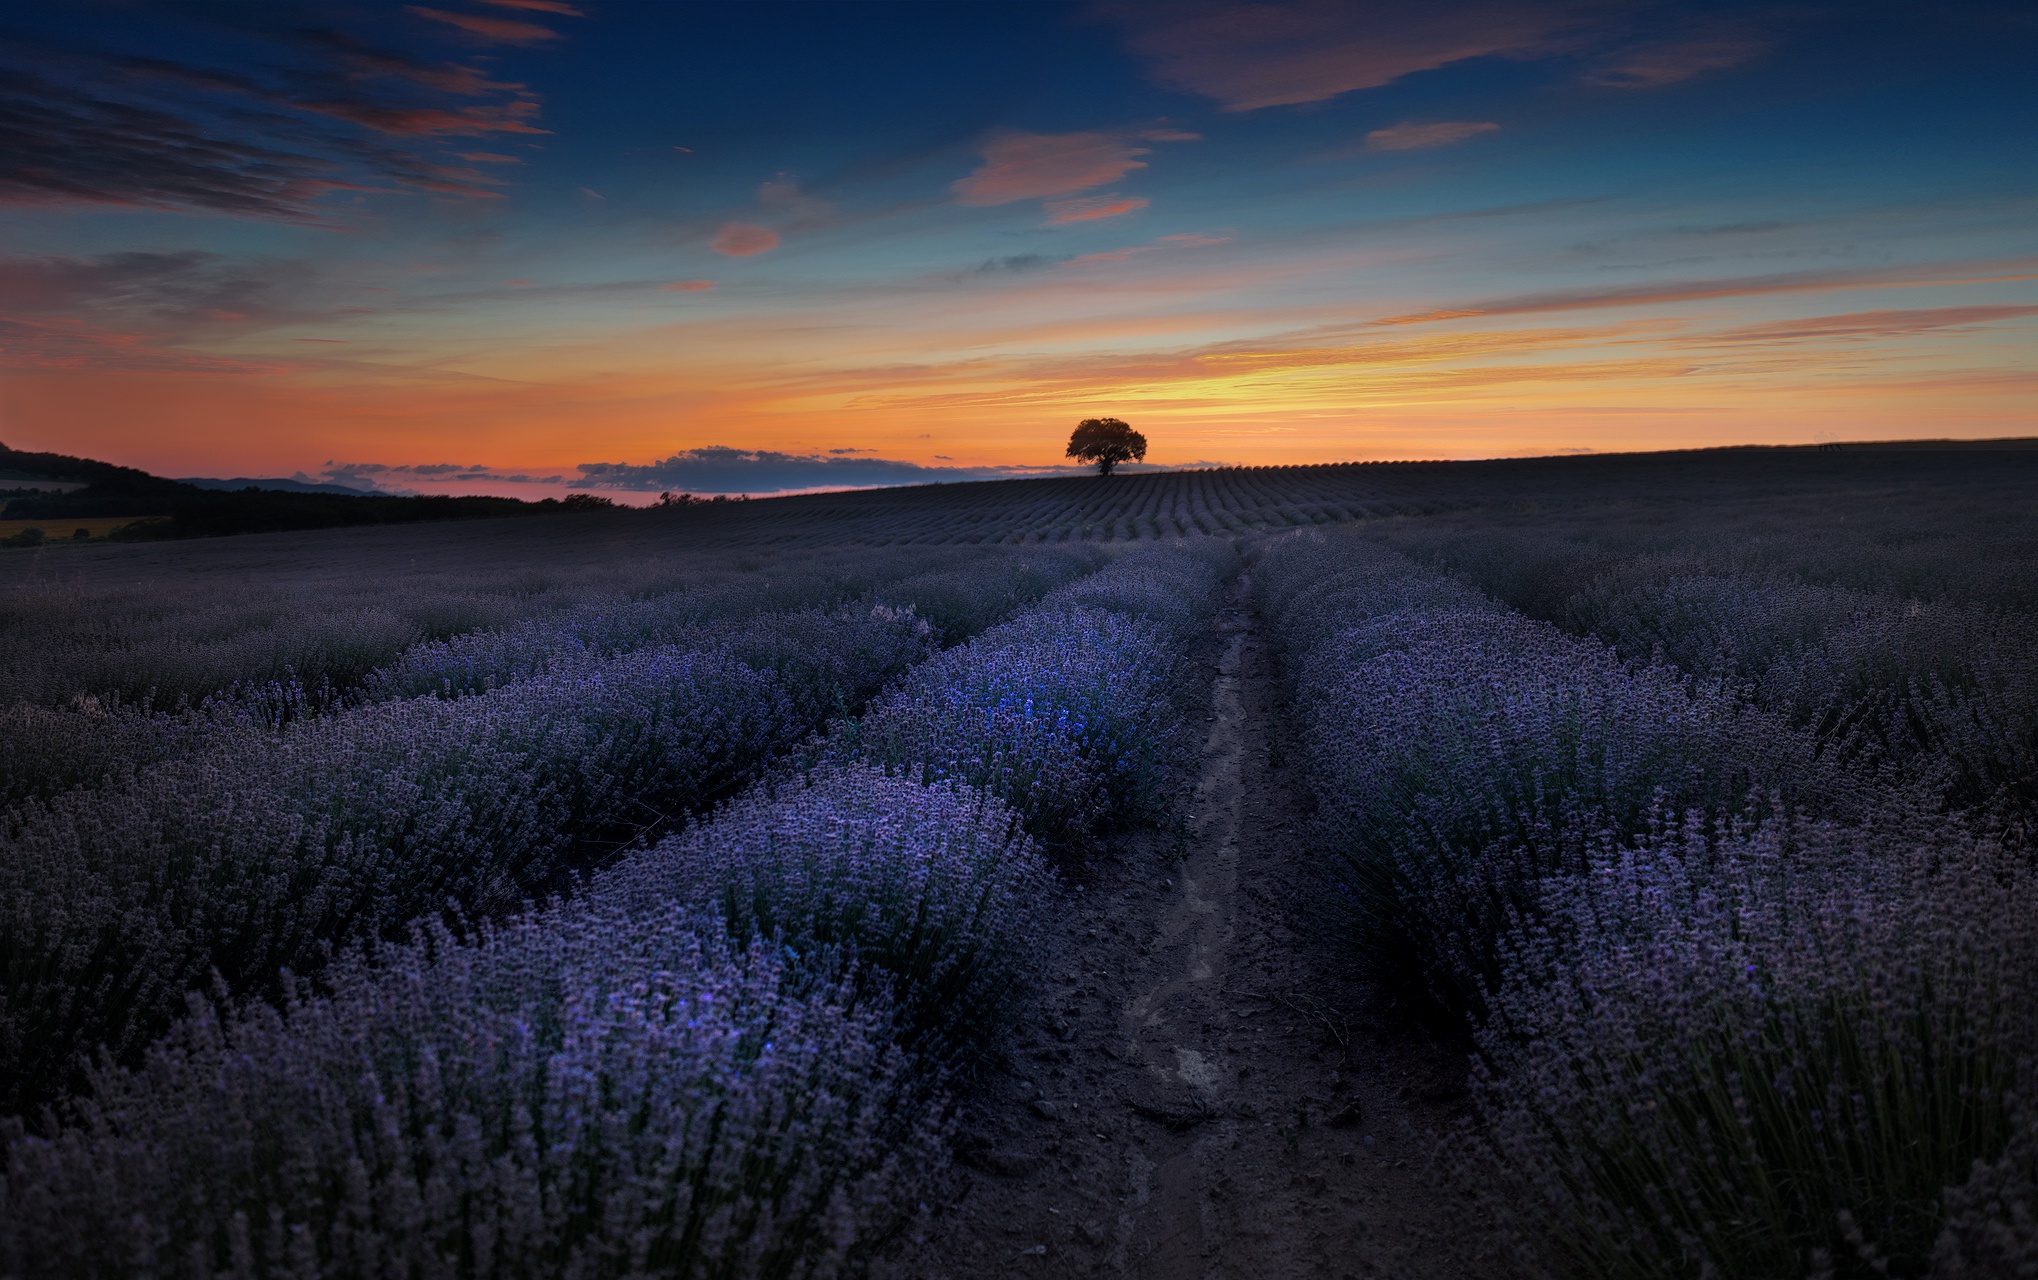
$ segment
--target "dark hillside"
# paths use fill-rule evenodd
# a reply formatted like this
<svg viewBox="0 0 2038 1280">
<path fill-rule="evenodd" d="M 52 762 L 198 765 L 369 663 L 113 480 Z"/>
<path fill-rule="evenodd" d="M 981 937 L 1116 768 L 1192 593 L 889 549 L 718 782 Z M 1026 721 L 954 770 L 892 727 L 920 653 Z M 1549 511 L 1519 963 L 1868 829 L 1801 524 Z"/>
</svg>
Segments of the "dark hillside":
<svg viewBox="0 0 2038 1280">
<path fill-rule="evenodd" d="M 920 485 L 724 502 L 692 502 L 641 512 L 615 511 L 610 535 L 627 541 L 655 527 L 689 545 L 746 546 L 1004 544 L 1130 541 L 1259 532 L 1387 518 L 1457 514 L 1527 518 L 1590 510 L 1595 521 L 1759 520 L 1767 502 L 1788 501 L 1793 521 L 1840 522 L 1870 506 L 1902 527 L 1928 530 L 1935 522 L 1987 506 L 2016 529 L 2031 521 L 2023 511 L 2038 488 L 2038 440 L 1926 441 L 1796 447 L 1761 447 L 1496 460 L 1350 463 Z M 89 483 L 72 493 L 23 495 L 8 502 L 3 518 L 60 521 L 95 516 L 168 516 L 145 536 L 180 537 L 445 521 L 603 508 L 608 500 L 584 495 L 532 503 L 506 497 L 397 497 L 265 490 L 209 491 L 109 463 L 0 449 L 0 468 Z"/>
<path fill-rule="evenodd" d="M 532 503 L 512 498 L 482 497 L 354 495 L 336 492 L 294 492 L 252 487 L 223 491 L 160 477 L 141 470 L 69 455 L 14 450 L 0 444 L 0 470 L 37 479 L 84 484 L 82 488 L 53 493 L 17 489 L 0 513 L 0 519 L 49 521 L 53 524 L 110 517 L 157 518 L 115 532 L 119 540 L 144 540 L 487 518 L 597 508 L 609 505 L 607 500 L 578 495 Z M 0 479 L 0 495 L 8 484 Z"/>
<path fill-rule="evenodd" d="M 170 514 L 181 495 L 197 492 L 184 485 L 134 468 L 63 454 L 14 450 L 0 444 L 0 468 L 15 475 L 41 480 L 82 484 L 84 488 L 58 493 L 38 492 L 0 480 L 0 492 L 9 490 L 22 495 L 7 500 L 2 519 L 86 519 L 108 516 L 158 516 Z"/>
</svg>

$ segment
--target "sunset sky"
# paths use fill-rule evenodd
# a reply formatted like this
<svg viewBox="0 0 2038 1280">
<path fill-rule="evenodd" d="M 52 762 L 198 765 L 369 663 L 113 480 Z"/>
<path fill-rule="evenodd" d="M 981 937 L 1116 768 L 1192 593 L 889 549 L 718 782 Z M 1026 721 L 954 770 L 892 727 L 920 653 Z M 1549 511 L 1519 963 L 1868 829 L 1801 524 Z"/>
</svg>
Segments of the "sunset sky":
<svg viewBox="0 0 2038 1280">
<path fill-rule="evenodd" d="M 0 442 L 109 459 L 173 476 L 305 476 L 414 492 L 763 491 L 1016 473 L 1055 467 L 1077 418 L 1111 413 L 1148 434 L 1153 465 L 1482 457 L 1740 443 L 2038 434 L 2038 14 L 2030 3 L 1713 5 L 1629 2 L 680 4 L 567 0 L 435 0 L 428 4 L 66 3 L 0 7 Z"/>
</svg>

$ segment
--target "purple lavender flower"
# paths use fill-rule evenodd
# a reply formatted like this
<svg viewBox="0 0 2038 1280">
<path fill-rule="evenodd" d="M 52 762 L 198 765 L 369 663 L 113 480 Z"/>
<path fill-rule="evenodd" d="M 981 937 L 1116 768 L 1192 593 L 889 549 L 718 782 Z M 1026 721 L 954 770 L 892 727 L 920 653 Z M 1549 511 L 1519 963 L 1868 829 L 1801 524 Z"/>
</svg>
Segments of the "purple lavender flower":
<svg viewBox="0 0 2038 1280">
<path fill-rule="evenodd" d="M 928 784 L 863 765 L 824 767 L 775 789 L 758 789 L 718 811 L 711 821 L 624 861 L 590 887 L 589 899 L 646 911 L 674 903 L 716 913 L 736 936 L 759 935 L 784 952 L 886 992 L 909 1048 L 941 1058 L 979 1053 L 1003 1030 L 1032 973 L 1043 961 L 1050 872 L 1011 811 L 991 797 L 950 782 Z"/>
<path fill-rule="evenodd" d="M 8 1134 L 0 1193 L 0 1269 L 11 1275 L 557 1276 L 834 1274 L 857 1258 L 910 1207 L 941 1160 L 941 1126 L 887 1040 L 883 1010 L 845 1011 L 843 990 L 794 981 L 768 946 L 725 941 L 713 924 L 681 911 L 620 914 L 584 903 L 523 915 L 466 943 L 437 931 L 334 967 L 327 993 L 225 1017 L 203 1004 L 134 1072 L 100 1068 L 73 1124 L 53 1138 Z"/>
<path fill-rule="evenodd" d="M 1853 829 L 1783 820 L 1725 828 L 1696 819 L 1628 847 L 1600 850 L 1586 874 L 1545 883 L 1544 923 L 1518 931 L 1482 1048 L 1479 1100 L 1487 1124 L 1465 1155 L 1549 1274 L 1797 1276 L 1820 1259 L 1842 1274 L 1921 1274 L 1941 1229 L 1941 1193 L 1984 1161 L 1976 1191 L 1956 1204 L 1954 1250 L 1989 1257 L 1987 1233 L 1974 1230 L 1990 1162 L 2004 1157 L 2038 1049 L 2038 885 L 2024 860 L 1946 829 Z"/>
</svg>

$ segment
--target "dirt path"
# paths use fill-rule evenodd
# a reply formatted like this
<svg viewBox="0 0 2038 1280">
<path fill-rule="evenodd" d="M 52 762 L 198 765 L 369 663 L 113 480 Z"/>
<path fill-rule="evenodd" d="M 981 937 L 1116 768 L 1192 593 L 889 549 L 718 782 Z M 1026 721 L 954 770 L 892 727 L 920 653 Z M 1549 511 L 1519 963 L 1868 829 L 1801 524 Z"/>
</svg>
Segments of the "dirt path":
<svg viewBox="0 0 2038 1280">
<path fill-rule="evenodd" d="M 1364 993 L 1326 978 L 1337 962 L 1303 912 L 1308 886 L 1299 846 L 1307 830 L 1283 762 L 1288 753 L 1270 656 L 1238 583 L 1204 647 L 1203 743 L 1180 799 L 1191 820 L 1186 850 L 1157 835 L 1092 868 L 1094 879 L 1066 894 L 1062 959 L 1021 1031 L 1010 1069 L 971 1104 L 960 1148 L 965 1174 L 883 1271 L 898 1278 L 1100 1275 L 1150 1278 L 1448 1276 L 1471 1274 L 1456 1258 L 1466 1219 L 1462 1205 L 1435 1185 L 1426 1137 L 1449 1119 L 1450 1060 L 1366 1016 Z"/>
</svg>

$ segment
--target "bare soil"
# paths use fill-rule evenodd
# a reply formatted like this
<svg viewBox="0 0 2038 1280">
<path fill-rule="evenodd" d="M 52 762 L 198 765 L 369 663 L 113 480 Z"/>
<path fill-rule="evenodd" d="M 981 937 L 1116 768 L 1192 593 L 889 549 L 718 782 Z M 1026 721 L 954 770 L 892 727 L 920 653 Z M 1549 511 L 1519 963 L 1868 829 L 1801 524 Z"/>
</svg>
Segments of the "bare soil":
<svg viewBox="0 0 2038 1280">
<path fill-rule="evenodd" d="M 1311 913 L 1305 832 L 1273 662 L 1240 581 L 1201 649 L 1195 701 L 1205 734 L 1181 777 L 1186 831 L 1145 835 L 1086 868 L 1063 896 L 1060 957 L 1017 1033 L 1009 1063 L 968 1102 L 958 1143 L 960 1173 L 879 1271 L 893 1280 L 1110 1275 L 1168 1280 L 1231 1277 L 1448 1277 L 1474 1275 L 1478 1214 L 1438 1175 L 1434 1137 L 1452 1122 L 1462 1094 L 1463 1058 L 1431 1044 L 1340 971 L 1335 937 Z"/>
</svg>

